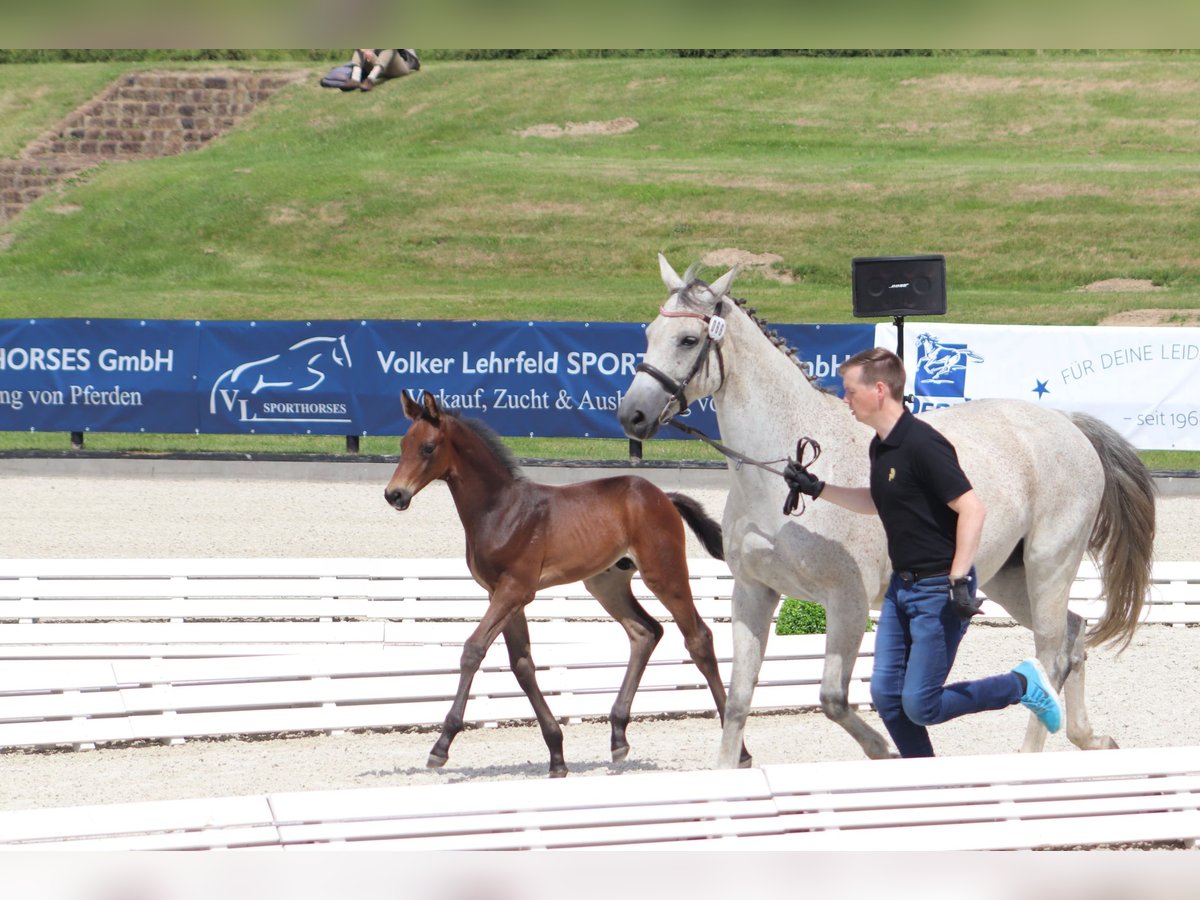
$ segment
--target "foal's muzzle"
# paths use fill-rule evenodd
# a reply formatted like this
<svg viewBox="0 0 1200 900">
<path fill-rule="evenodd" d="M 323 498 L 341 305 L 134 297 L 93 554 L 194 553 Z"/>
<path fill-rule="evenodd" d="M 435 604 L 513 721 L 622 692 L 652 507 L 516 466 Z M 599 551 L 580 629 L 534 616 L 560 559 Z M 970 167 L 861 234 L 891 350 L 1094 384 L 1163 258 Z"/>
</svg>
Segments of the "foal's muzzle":
<svg viewBox="0 0 1200 900">
<path fill-rule="evenodd" d="M 413 495 L 411 491 L 404 489 L 385 489 L 384 494 L 386 502 L 391 506 L 400 511 L 406 510 L 410 505 Z"/>
</svg>

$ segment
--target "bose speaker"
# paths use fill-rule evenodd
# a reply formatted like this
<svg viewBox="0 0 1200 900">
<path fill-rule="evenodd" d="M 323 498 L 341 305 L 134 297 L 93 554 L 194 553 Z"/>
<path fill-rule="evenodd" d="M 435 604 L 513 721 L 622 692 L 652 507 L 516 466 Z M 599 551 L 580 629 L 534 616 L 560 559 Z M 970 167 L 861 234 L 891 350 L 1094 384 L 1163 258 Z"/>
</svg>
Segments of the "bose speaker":
<svg viewBox="0 0 1200 900">
<path fill-rule="evenodd" d="M 860 257 L 852 259 L 853 313 L 854 317 L 888 317 L 914 315 L 944 315 L 947 311 L 945 271 L 945 257 L 940 255 L 895 257 Z"/>
</svg>

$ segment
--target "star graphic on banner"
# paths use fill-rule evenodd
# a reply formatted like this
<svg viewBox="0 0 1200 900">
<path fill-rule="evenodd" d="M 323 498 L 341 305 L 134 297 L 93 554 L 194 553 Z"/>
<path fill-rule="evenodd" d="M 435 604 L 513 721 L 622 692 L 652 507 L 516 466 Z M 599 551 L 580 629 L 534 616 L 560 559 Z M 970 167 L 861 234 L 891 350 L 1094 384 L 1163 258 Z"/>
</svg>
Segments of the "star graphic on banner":
<svg viewBox="0 0 1200 900">
<path fill-rule="evenodd" d="M 1050 392 L 1047 386 L 1048 381 L 1039 380 L 1035 378 L 1036 386 L 1032 391 L 1037 393 L 1040 400 L 1045 394 Z"/>
</svg>

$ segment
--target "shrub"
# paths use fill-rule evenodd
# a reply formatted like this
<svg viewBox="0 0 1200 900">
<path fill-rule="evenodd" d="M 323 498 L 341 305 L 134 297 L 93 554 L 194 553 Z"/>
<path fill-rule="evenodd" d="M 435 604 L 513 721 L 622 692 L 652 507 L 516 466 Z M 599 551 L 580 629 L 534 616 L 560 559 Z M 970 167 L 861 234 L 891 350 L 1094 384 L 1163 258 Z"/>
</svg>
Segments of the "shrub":
<svg viewBox="0 0 1200 900">
<path fill-rule="evenodd" d="M 824 634 L 826 630 L 826 617 L 824 608 L 819 603 L 792 598 L 785 598 L 780 608 L 776 626 L 776 635 L 805 634 Z M 864 628 L 867 632 L 874 630 L 874 623 L 868 618 Z"/>
<path fill-rule="evenodd" d="M 824 609 L 819 603 L 791 598 L 785 598 L 779 612 L 776 625 L 776 634 L 823 634 L 826 630 L 826 618 Z"/>
</svg>

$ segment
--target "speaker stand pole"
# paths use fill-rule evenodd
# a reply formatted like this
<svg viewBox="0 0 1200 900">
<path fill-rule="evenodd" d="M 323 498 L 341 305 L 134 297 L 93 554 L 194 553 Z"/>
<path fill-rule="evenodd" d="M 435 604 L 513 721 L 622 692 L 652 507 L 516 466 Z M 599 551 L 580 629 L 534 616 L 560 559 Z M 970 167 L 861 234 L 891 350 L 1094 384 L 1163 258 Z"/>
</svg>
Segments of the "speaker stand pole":
<svg viewBox="0 0 1200 900">
<path fill-rule="evenodd" d="M 897 330 L 897 355 L 903 364 L 904 358 L 904 316 L 893 316 L 893 322 Z M 904 395 L 903 402 L 911 406 L 915 399 L 914 395 Z"/>
</svg>

